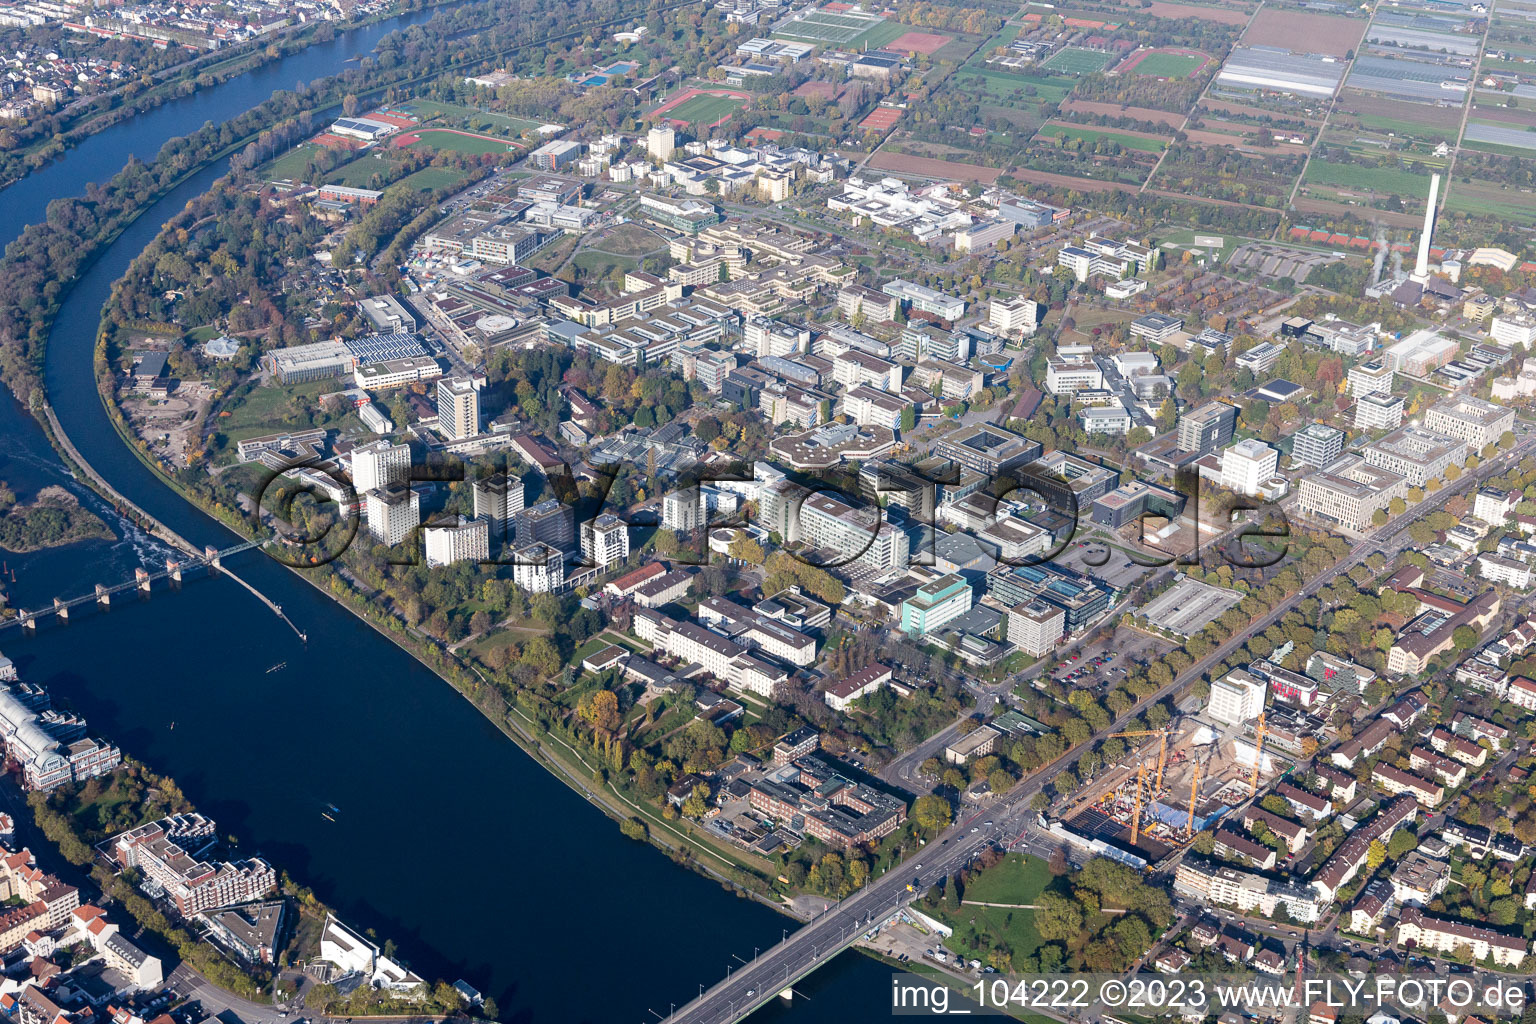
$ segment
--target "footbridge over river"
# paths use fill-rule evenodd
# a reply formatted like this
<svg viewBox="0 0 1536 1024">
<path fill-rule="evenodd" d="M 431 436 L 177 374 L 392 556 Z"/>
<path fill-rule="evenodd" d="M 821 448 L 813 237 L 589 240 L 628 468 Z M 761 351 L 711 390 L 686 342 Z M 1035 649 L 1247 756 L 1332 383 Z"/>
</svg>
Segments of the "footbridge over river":
<svg viewBox="0 0 1536 1024">
<path fill-rule="evenodd" d="M 168 557 L 163 568 L 155 571 L 142 567 L 137 568 L 133 578 L 113 584 L 97 584 L 93 592 L 69 598 L 55 597 L 52 605 L 32 610 L 18 609 L 14 617 L 0 621 L 0 631 L 17 626 L 34 631 L 40 620 L 51 615 L 67 623 L 72 609 L 94 603 L 108 608 L 114 596 L 133 592 L 150 593 L 154 584 L 166 581 L 181 583 L 187 575 L 199 570 L 222 573 L 243 587 L 285 621 L 303 641 L 307 641 L 307 635 L 291 622 L 280 607 L 223 565 L 224 560 L 238 554 L 262 546 L 263 541 L 246 541 L 221 549 L 210 546 L 199 556 Z"/>
</svg>

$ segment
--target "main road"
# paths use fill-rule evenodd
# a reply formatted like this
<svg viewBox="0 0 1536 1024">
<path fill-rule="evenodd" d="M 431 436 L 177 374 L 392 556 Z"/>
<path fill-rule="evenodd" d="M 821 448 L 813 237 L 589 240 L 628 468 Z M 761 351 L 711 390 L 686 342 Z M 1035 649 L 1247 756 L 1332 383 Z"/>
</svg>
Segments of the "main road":
<svg viewBox="0 0 1536 1024">
<path fill-rule="evenodd" d="M 790 935 L 786 930 L 783 941 L 740 965 L 726 964 L 727 977 L 663 1019 L 668 1024 L 728 1024 L 741 1019 L 877 926 L 887 922 L 935 883 L 967 865 L 984 846 L 1022 833 L 1035 813 L 1032 800 L 1059 772 L 1071 766 L 1100 739 L 1121 730 L 1147 707 L 1183 689 L 1242 646 L 1249 636 L 1264 631 L 1303 600 L 1314 595 L 1376 550 L 1401 551 L 1407 518 L 1399 516 L 1399 526 L 1365 532 L 1342 560 L 1302 585 L 1297 592 L 1116 719 L 1110 726 L 1021 782 L 993 806 L 954 824 L 915 855 L 912 866 L 898 865 Z M 1536 444 L 1536 433 L 1526 432 L 1524 438 L 1415 507 L 1416 516 L 1440 506 L 1451 496 L 1502 470 Z"/>
</svg>

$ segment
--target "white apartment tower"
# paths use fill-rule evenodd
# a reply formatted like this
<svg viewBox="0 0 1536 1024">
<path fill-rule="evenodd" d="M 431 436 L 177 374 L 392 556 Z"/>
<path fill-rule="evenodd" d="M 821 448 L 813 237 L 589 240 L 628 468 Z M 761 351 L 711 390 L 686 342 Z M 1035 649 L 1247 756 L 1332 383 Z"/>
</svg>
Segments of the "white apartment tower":
<svg viewBox="0 0 1536 1024">
<path fill-rule="evenodd" d="M 670 159 L 675 148 L 676 132 L 668 125 L 657 125 L 650 129 L 646 138 L 647 155 L 653 160 L 665 161 Z"/>
<path fill-rule="evenodd" d="M 1232 725 L 1240 725 L 1255 720 L 1264 709 L 1267 692 L 1267 683 L 1243 669 L 1236 669 L 1212 683 L 1207 708 L 1209 716 L 1217 722 Z"/>
<path fill-rule="evenodd" d="M 524 510 L 525 497 L 523 480 L 515 475 L 498 474 L 476 481 L 472 484 L 475 517 L 485 519 L 496 526 L 499 535 L 504 535 L 511 527 L 516 514 Z"/>
<path fill-rule="evenodd" d="M 387 546 L 393 546 L 401 542 L 420 522 L 419 498 L 415 491 L 402 484 L 393 484 L 381 489 L 368 491 L 366 495 L 365 510 L 369 532 L 377 543 Z"/>
<path fill-rule="evenodd" d="M 429 567 L 447 566 L 464 561 L 483 562 L 489 560 L 489 522 L 482 520 L 458 516 L 449 521 L 430 524 L 424 528 L 426 562 Z"/>
<path fill-rule="evenodd" d="M 465 375 L 440 378 L 437 384 L 436 401 L 440 433 L 449 440 L 461 440 L 480 433 L 479 393 L 472 379 Z"/>
<path fill-rule="evenodd" d="M 605 568 L 622 563 L 628 558 L 630 552 L 628 526 L 622 519 L 610 513 L 604 513 L 581 524 L 581 551 L 584 556 L 600 567 Z"/>
<path fill-rule="evenodd" d="M 411 460 L 409 447 L 403 444 L 393 445 L 383 440 L 368 442 L 353 449 L 350 455 L 353 484 L 355 491 L 360 494 L 369 491 L 381 489 L 394 484 L 406 484 L 409 480 Z"/>
<path fill-rule="evenodd" d="M 513 549 L 513 578 L 515 585 L 530 593 L 542 593 L 557 592 L 564 588 L 564 556 L 560 551 L 543 542 L 533 542 Z"/>
<path fill-rule="evenodd" d="M 1279 451 L 1257 439 L 1249 438 L 1237 442 L 1224 451 L 1222 459 L 1222 485 L 1242 494 L 1252 496 L 1257 495 L 1262 485 L 1276 475 Z"/>
</svg>

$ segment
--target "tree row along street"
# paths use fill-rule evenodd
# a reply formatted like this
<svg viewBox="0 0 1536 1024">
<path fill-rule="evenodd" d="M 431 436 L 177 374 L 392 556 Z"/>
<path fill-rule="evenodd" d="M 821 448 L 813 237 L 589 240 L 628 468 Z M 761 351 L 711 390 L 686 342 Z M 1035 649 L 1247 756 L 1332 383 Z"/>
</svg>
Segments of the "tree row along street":
<svg viewBox="0 0 1536 1024">
<path fill-rule="evenodd" d="M 766 952 L 754 951 L 754 956 L 720 982 L 665 1018 L 670 1024 L 718 1024 L 738 1020 L 880 924 L 890 920 L 905 905 L 920 897 L 928 885 L 962 868 L 985 845 L 1023 830 L 1032 814 L 1031 801 L 1061 770 L 1075 766 L 1081 756 L 1111 734 L 1120 731 L 1149 707 L 1183 690 L 1243 645 L 1249 637 L 1264 630 L 1376 550 L 1399 551 L 1406 523 L 1367 532 L 1351 548 L 1349 554 L 1302 586 L 1295 594 L 1115 719 L 1110 726 L 1030 775 L 991 807 L 963 819 L 929 842 L 910 870 L 905 864 L 892 868 L 866 888 L 846 898 Z M 1500 470 L 1536 444 L 1536 434 L 1531 435 L 1427 499 L 1416 510 L 1424 513 Z M 969 828 L 985 813 L 993 825 L 972 837 Z"/>
</svg>

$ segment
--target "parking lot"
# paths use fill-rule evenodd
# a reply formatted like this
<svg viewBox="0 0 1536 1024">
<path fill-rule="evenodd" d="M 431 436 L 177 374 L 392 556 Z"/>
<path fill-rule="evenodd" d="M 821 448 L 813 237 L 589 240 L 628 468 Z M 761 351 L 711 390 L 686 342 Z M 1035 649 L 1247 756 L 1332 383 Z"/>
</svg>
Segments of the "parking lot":
<svg viewBox="0 0 1536 1024">
<path fill-rule="evenodd" d="M 1089 537 L 1073 541 L 1052 560 L 1054 564 L 1093 576 L 1122 591 L 1133 585 L 1152 569 L 1138 565 L 1121 549 L 1110 546 L 1097 539 Z"/>
</svg>

